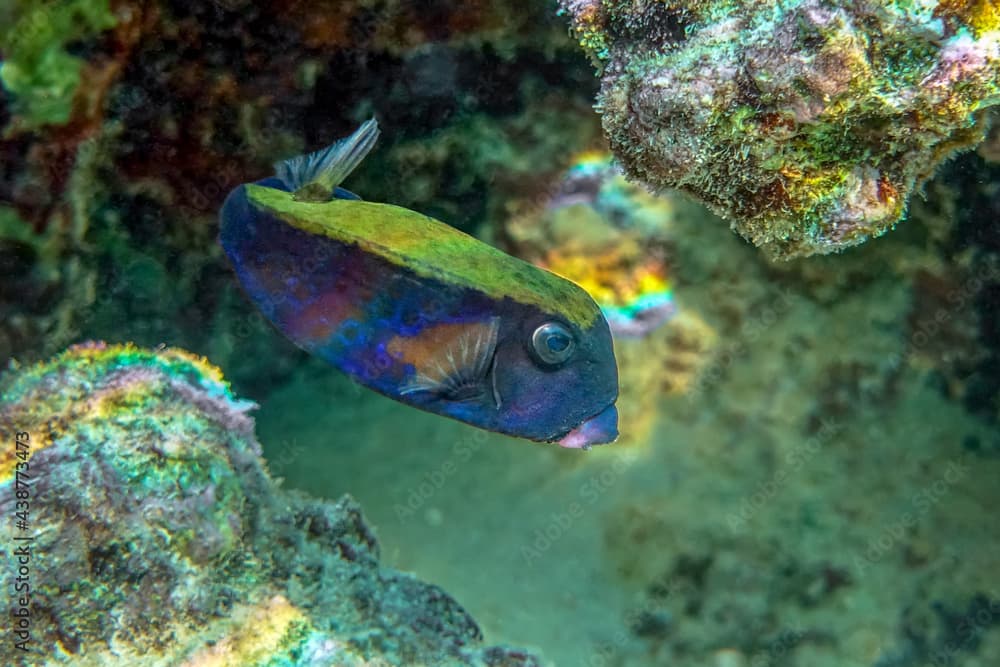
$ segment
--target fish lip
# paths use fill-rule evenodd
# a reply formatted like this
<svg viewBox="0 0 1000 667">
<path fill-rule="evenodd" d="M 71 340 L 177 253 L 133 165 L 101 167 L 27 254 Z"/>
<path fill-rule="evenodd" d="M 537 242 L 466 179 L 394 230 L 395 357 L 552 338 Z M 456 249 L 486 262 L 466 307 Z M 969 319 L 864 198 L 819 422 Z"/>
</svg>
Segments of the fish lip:
<svg viewBox="0 0 1000 667">
<path fill-rule="evenodd" d="M 616 406 L 612 404 L 597 414 L 589 418 L 570 431 L 556 442 L 562 447 L 576 449 L 588 449 L 593 445 L 613 443 L 617 439 L 619 434 L 617 425 L 618 417 Z"/>
</svg>

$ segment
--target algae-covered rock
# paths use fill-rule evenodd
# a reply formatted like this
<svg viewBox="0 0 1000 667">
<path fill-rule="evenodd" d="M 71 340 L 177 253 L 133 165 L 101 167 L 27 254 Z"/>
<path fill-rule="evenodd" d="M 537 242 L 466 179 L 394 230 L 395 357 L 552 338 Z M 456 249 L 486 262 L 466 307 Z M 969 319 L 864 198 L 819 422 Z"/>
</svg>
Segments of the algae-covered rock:
<svg viewBox="0 0 1000 667">
<path fill-rule="evenodd" d="M 248 411 L 256 406 L 233 396 L 217 368 L 181 350 L 88 344 L 74 347 L 50 361 L 10 373 L 1 383 L 0 434 L 6 446 L 0 453 L 0 512 L 17 520 L 12 532 L 17 549 L 4 552 L 6 572 L 20 572 L 24 586 L 8 603 L 19 639 L 2 644 L 0 663 L 7 665 L 164 665 L 209 666 L 458 665 L 524 666 L 540 664 L 527 653 L 501 648 L 483 649 L 479 627 L 453 599 L 436 587 L 378 566 L 378 545 L 354 501 L 346 496 L 335 503 L 282 491 L 266 471 Z"/>
<path fill-rule="evenodd" d="M 644 2 L 628 0 L 562 0 L 580 40 L 604 71 L 599 106 L 611 145 L 630 176 L 658 188 L 677 186 L 707 203 L 747 239 L 780 259 L 838 251 L 884 233 L 903 218 L 910 195 L 954 151 L 974 146 L 983 138 L 986 108 L 1000 101 L 1000 12 L 994 2 L 856 2 L 808 0 L 775 3 L 757 0 Z"/>
</svg>

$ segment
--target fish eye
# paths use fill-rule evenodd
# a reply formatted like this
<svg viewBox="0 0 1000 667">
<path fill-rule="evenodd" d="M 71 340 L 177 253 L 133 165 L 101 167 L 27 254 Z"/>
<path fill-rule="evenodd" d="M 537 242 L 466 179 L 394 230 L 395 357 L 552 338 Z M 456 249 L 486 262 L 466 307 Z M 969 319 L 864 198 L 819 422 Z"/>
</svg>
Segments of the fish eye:
<svg viewBox="0 0 1000 667">
<path fill-rule="evenodd" d="M 537 327 L 532 335 L 532 347 L 535 354 L 543 363 L 550 365 L 557 365 L 566 362 L 573 354 L 575 347 L 574 337 L 568 328 L 557 322 L 548 322 Z"/>
</svg>

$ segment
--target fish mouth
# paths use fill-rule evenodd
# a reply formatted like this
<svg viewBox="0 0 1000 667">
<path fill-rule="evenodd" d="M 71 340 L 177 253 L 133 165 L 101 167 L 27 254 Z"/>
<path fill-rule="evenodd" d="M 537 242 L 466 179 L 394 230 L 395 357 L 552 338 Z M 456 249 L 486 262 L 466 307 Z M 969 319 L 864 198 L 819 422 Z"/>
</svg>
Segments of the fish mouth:
<svg viewBox="0 0 1000 667">
<path fill-rule="evenodd" d="M 562 447 L 578 449 L 589 449 L 592 445 L 611 443 L 618 439 L 618 413 L 616 407 L 612 404 L 596 415 L 592 416 L 573 429 L 557 442 Z"/>
</svg>

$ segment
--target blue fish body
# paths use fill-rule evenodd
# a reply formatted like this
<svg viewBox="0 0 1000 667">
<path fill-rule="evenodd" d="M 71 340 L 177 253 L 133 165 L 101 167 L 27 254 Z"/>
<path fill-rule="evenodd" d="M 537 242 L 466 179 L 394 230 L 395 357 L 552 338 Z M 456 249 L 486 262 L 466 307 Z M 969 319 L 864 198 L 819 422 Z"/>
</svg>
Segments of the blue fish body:
<svg viewBox="0 0 1000 667">
<path fill-rule="evenodd" d="M 438 221 L 398 207 L 367 202 L 327 181 L 316 189 L 314 174 L 268 178 L 233 189 L 220 211 L 220 241 L 244 289 L 263 314 L 288 338 L 373 390 L 423 410 L 457 419 L 481 428 L 538 441 L 555 441 L 570 448 L 613 441 L 617 436 L 617 372 L 608 325 L 591 298 L 576 285 L 497 250 Z M 314 198 L 296 199 L 310 187 Z"/>
</svg>

